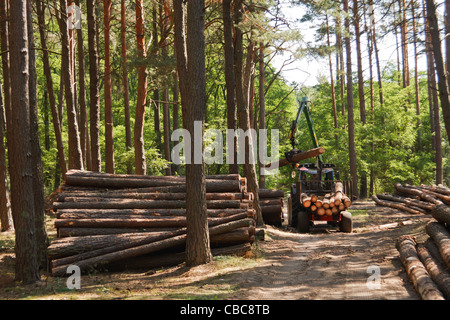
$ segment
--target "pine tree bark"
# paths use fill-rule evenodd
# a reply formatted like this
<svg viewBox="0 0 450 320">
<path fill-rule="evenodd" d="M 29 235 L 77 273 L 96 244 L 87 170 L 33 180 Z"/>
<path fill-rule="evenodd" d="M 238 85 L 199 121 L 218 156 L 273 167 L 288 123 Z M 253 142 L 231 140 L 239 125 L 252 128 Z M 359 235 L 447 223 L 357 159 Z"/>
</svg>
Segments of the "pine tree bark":
<svg viewBox="0 0 450 320">
<path fill-rule="evenodd" d="M 266 130 L 265 111 L 265 73 L 264 50 L 264 44 L 265 43 L 261 42 L 259 52 L 259 92 L 258 90 L 259 96 L 259 130 Z M 265 152 L 260 153 L 261 158 L 259 160 L 260 175 L 259 180 L 259 189 L 266 189 L 265 181 L 265 177 L 262 172 L 261 168 L 263 168 L 265 163 Z"/>
<path fill-rule="evenodd" d="M 77 34 L 77 43 L 78 65 L 78 83 L 79 91 L 78 98 L 80 119 L 79 122 L 80 136 L 80 140 L 83 158 L 83 162 L 87 170 L 91 170 L 91 155 L 89 133 L 88 119 L 87 112 L 86 93 L 85 74 L 85 58 L 83 40 L 83 31 L 81 27 L 76 30 Z M 76 0 L 75 2 L 78 7 L 80 7 L 80 0 Z"/>
<path fill-rule="evenodd" d="M 68 129 L 68 149 L 69 153 L 68 166 L 69 169 L 83 169 L 84 167 L 82 157 L 79 131 L 78 127 L 77 114 L 75 104 L 75 97 L 72 72 L 70 57 L 69 38 L 69 31 L 67 22 L 68 20 L 66 10 L 67 12 L 67 0 L 60 0 L 61 17 L 60 22 L 62 54 L 62 61 L 63 65 L 62 72 L 64 75 L 65 84 L 64 89 L 67 113 Z"/>
<path fill-rule="evenodd" d="M 433 144 L 435 152 L 436 176 L 436 184 L 443 184 L 443 171 L 442 148 L 442 135 L 440 115 L 438 92 L 436 74 L 434 54 L 430 31 L 429 22 L 428 17 L 427 19 L 425 0 L 423 0 L 424 21 L 425 29 L 425 35 L 426 39 L 425 44 L 428 68 L 429 103 L 430 103 L 430 115 L 431 131 L 434 135 Z"/>
<path fill-rule="evenodd" d="M 227 128 L 230 130 L 236 130 L 237 128 L 236 94 L 236 87 L 233 63 L 234 55 L 233 32 L 233 24 L 231 12 L 232 8 L 231 4 L 233 0 L 223 0 L 223 17 L 224 39 L 225 72 L 227 107 Z M 239 173 L 239 167 L 237 163 L 237 140 L 234 138 L 233 150 L 229 150 L 231 156 L 229 160 L 229 173 Z"/>
<path fill-rule="evenodd" d="M 144 125 L 145 109 L 147 93 L 147 73 L 145 65 L 141 64 L 138 68 L 138 88 L 136 108 L 135 116 L 134 137 L 135 158 L 136 174 L 145 175 L 146 173 L 146 161 L 144 145 L 144 139 L 143 135 L 144 131 Z M 136 3 L 136 37 L 138 57 L 143 60 L 146 56 L 145 37 L 144 10 L 144 5 L 143 0 L 138 0 Z"/>
<path fill-rule="evenodd" d="M 429 23 L 429 26 L 435 61 L 436 70 L 438 75 L 438 84 L 441 107 L 448 139 L 450 140 L 450 100 L 449 95 L 448 74 L 446 73 L 444 61 L 441 48 L 439 27 L 437 18 L 436 13 L 436 6 L 433 0 L 426 0 L 427 10 L 427 15 Z"/>
<path fill-rule="evenodd" d="M 345 42 L 347 61 L 347 101 L 348 125 L 349 147 L 349 152 L 350 172 L 352 184 L 352 192 L 353 196 L 358 196 L 358 180 L 356 162 L 356 155 L 355 136 L 353 104 L 354 104 L 353 97 L 352 65 L 351 54 L 351 47 L 350 30 L 349 28 L 350 24 L 350 20 L 348 16 L 347 16 L 344 23 L 345 25 Z M 344 10 L 348 15 L 349 9 L 348 0 L 344 0 Z"/>
<path fill-rule="evenodd" d="M 37 91 L 36 52 L 34 48 L 34 37 L 32 13 L 32 5 L 31 0 L 27 0 L 27 27 L 28 37 L 29 59 L 29 80 L 30 122 L 30 128 L 31 158 L 33 181 L 33 193 L 34 206 L 37 255 L 38 263 L 41 268 L 45 268 L 47 260 L 46 255 L 46 249 L 49 242 L 45 225 L 44 204 L 44 191 L 43 170 L 41 158 L 41 146 L 39 138 L 38 110 Z"/>
<path fill-rule="evenodd" d="M 30 139 L 30 112 L 29 89 L 29 56 L 27 24 L 27 5 L 25 0 L 10 2 L 10 30 L 9 34 L 10 68 L 11 88 L 11 106 L 14 105 L 9 114 L 7 135 L 11 188 L 11 205 L 15 229 L 15 250 L 16 258 L 15 262 L 16 280 L 28 284 L 36 282 L 40 279 L 39 270 L 36 239 L 32 166 L 32 149 Z"/>
<path fill-rule="evenodd" d="M 126 142 L 126 150 L 129 151 L 131 150 L 133 146 L 131 130 L 130 110 L 129 97 L 128 71 L 127 64 L 127 54 L 126 31 L 126 5 L 125 0 L 121 0 L 121 46 L 122 68 L 122 82 L 124 93 L 124 111 Z M 130 163 L 127 163 L 127 173 L 130 174 L 132 173 L 132 167 Z"/>
<path fill-rule="evenodd" d="M 104 90 L 105 112 L 105 165 L 107 173 L 115 173 L 114 145 L 113 130 L 114 125 L 113 120 L 112 104 L 111 71 L 110 42 L 110 26 L 111 14 L 112 0 L 103 0 L 104 26 L 104 54 L 105 58 L 104 65 L 105 63 L 104 80 Z"/>
<path fill-rule="evenodd" d="M 248 100 L 248 92 L 245 91 L 243 68 L 243 34 L 239 27 L 235 27 L 234 65 L 235 80 L 236 86 L 236 97 L 239 126 L 245 133 L 251 129 L 250 124 Z M 253 206 L 256 211 L 256 222 L 257 226 L 263 226 L 264 222 L 259 202 L 257 178 L 256 171 L 254 163 L 250 163 L 249 158 L 249 153 L 252 152 L 250 147 L 253 143 L 251 135 L 249 135 L 245 140 L 245 147 L 241 150 L 245 152 L 245 159 L 244 170 L 247 180 L 249 192 L 253 192 L 255 196 L 253 200 Z M 234 12 L 235 25 L 238 25 L 242 20 L 242 1 L 236 1 Z"/>
<path fill-rule="evenodd" d="M 100 135 L 99 137 L 100 127 L 100 103 L 99 80 L 99 65 L 98 58 L 99 60 L 97 38 L 96 5 L 96 0 L 87 0 L 86 3 L 87 11 L 88 33 L 89 67 L 89 73 L 90 85 L 89 89 L 90 103 L 90 126 L 91 170 L 101 172 Z"/>
<path fill-rule="evenodd" d="M 174 0 L 173 4 L 175 27 L 175 40 L 177 59 L 177 67 L 180 83 L 183 113 L 184 128 L 191 134 L 191 159 L 195 162 L 186 164 L 186 183 L 190 185 L 186 190 L 186 220 L 187 225 L 186 250 L 186 264 L 190 266 L 212 262 L 212 256 L 210 248 L 209 233 L 207 219 L 205 171 L 205 165 L 203 157 L 203 135 L 206 105 L 206 81 L 205 58 L 205 36 L 204 32 L 205 22 L 205 0 L 193 0 L 188 3 L 186 19 L 184 17 L 184 9 L 185 5 L 182 0 Z M 194 147 L 200 143 L 197 139 L 193 139 L 194 133 L 194 125 L 195 121 L 200 121 L 202 130 L 200 140 L 201 150 Z M 199 162 L 198 155 L 201 159 Z"/>
<path fill-rule="evenodd" d="M 10 95 L 11 89 L 10 84 L 9 61 L 8 27 L 7 10 L 7 0 L 0 0 L 0 38 L 2 55 L 3 83 L 3 91 L 4 95 L 3 104 L 2 115 L 4 114 L 8 117 L 11 107 L 11 100 Z M 4 149 L 0 151 L 0 156 L 4 157 L 0 161 L 0 181 L 1 187 L 0 202 L 0 208 L 1 212 L 0 214 L 1 230 L 3 231 L 14 230 L 14 225 L 12 216 L 7 177 L 6 152 L 3 136 L 6 134 L 5 120 L 2 116 L 0 129 L 1 131 L 1 141 L 0 148 Z"/>
</svg>

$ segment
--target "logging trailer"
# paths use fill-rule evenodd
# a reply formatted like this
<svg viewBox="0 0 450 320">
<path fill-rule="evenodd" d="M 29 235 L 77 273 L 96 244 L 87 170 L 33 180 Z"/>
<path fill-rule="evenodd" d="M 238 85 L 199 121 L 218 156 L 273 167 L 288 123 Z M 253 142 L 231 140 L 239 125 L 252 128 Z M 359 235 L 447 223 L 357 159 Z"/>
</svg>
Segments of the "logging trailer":
<svg viewBox="0 0 450 320">
<path fill-rule="evenodd" d="M 338 193 L 340 200 L 347 190 L 350 192 L 349 182 L 341 182 L 339 179 L 339 173 L 336 169 L 334 164 L 323 162 L 322 154 L 324 150 L 314 158 L 317 160 L 313 163 L 306 163 L 298 164 L 296 155 L 304 153 L 297 149 L 295 135 L 299 124 L 299 120 L 302 112 L 305 116 L 310 136 L 315 149 L 320 149 L 314 128 L 314 124 L 312 120 L 308 99 L 304 97 L 300 102 L 296 117 L 291 126 L 289 137 L 293 149 L 285 154 L 286 159 L 292 164 L 294 170 L 293 175 L 298 176 L 297 181 L 291 185 L 291 192 L 288 198 L 288 222 L 290 226 L 295 228 L 302 233 L 309 232 L 311 226 L 314 226 L 314 221 L 326 221 L 328 225 L 335 226 L 339 226 L 340 231 L 345 232 L 352 232 L 352 217 L 350 213 L 341 207 L 341 210 L 336 209 L 334 212 L 325 214 L 321 211 L 314 210 L 303 201 L 307 198 L 324 199 L 328 200 Z M 349 199 L 352 199 L 351 194 Z"/>
</svg>

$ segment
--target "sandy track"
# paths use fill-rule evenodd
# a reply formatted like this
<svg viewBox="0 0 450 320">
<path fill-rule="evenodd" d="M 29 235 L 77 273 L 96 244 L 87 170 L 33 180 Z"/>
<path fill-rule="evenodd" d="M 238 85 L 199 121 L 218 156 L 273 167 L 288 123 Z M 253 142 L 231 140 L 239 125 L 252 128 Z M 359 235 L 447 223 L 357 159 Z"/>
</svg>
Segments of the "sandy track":
<svg viewBox="0 0 450 320">
<path fill-rule="evenodd" d="M 236 280 L 241 289 L 231 298 L 242 299 L 275 299 L 279 300 L 304 299 L 322 300 L 385 299 L 393 300 L 420 299 L 409 282 L 398 258 L 398 252 L 395 247 L 395 239 L 402 234 L 412 234 L 419 237 L 423 236 L 425 223 L 431 218 L 427 216 L 413 216 L 396 211 L 375 207 L 363 218 L 354 217 L 354 232 L 350 234 L 340 232 L 321 225 L 317 226 L 308 234 L 299 234 L 284 228 L 267 227 L 266 232 L 269 239 L 260 243 L 260 248 L 265 256 L 264 263 L 255 268 L 241 273 Z M 379 288 L 375 288 L 376 282 L 369 276 L 375 276 L 379 274 Z M 399 223 L 398 227 L 393 227 L 391 223 Z M 401 221 L 408 221 L 404 226 Z"/>
</svg>

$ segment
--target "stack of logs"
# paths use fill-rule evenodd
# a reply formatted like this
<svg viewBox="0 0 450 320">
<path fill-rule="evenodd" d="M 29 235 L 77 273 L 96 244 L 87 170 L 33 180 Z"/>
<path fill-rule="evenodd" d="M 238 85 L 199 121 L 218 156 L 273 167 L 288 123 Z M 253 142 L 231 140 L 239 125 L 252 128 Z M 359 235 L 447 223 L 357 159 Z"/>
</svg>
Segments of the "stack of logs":
<svg viewBox="0 0 450 320">
<path fill-rule="evenodd" d="M 258 196 L 259 194 L 259 201 L 264 222 L 267 224 L 277 226 L 281 226 L 284 219 L 283 216 L 284 196 L 284 192 L 281 190 L 259 189 Z"/>
<path fill-rule="evenodd" d="M 347 210 L 351 205 L 351 201 L 349 197 L 345 195 L 343 185 L 341 182 L 336 182 L 334 188 L 334 192 L 331 194 L 326 194 L 325 196 L 309 195 L 303 192 L 300 196 L 300 200 L 303 207 L 308 209 L 310 213 L 320 216 L 329 216 L 336 215 L 343 211 Z"/>
<path fill-rule="evenodd" d="M 441 220 L 447 218 L 450 224 L 450 219 L 446 216 L 450 214 L 450 189 L 443 186 L 429 186 L 425 185 L 417 186 L 397 183 L 395 186 L 396 191 L 393 195 L 389 194 L 383 194 L 373 195 L 372 198 L 376 203 L 378 205 L 392 208 L 415 214 L 431 214 L 437 219 Z"/>
<path fill-rule="evenodd" d="M 400 254 L 400 259 L 410 280 L 413 284 L 420 297 L 425 300 L 439 300 L 450 299 L 450 257 L 450 189 L 441 185 L 437 186 L 428 186 L 424 185 L 418 186 L 396 184 L 396 193 L 393 195 L 379 195 L 372 197 L 378 205 L 386 206 L 415 214 L 429 213 L 434 218 L 426 224 L 425 231 L 428 237 L 424 242 L 418 243 L 414 237 L 409 235 L 404 235 L 398 238 L 396 242 L 396 246 Z"/>
<path fill-rule="evenodd" d="M 67 266 L 75 264 L 83 271 L 103 267 L 109 270 L 118 267 L 132 267 L 147 268 L 168 265 L 174 265 L 183 262 L 186 236 L 186 203 L 185 199 L 186 185 L 185 177 L 168 177 L 108 174 L 74 170 L 70 170 L 66 175 L 65 183 L 59 188 L 58 200 L 52 204 L 56 215 L 55 226 L 57 230 L 57 238 L 51 242 L 48 251 L 52 274 L 56 276 L 66 275 Z M 255 237 L 255 212 L 252 208 L 253 194 L 246 191 L 246 179 L 237 174 L 206 176 L 206 191 L 208 222 L 212 255 L 229 254 L 251 255 L 251 245 Z"/>
<path fill-rule="evenodd" d="M 400 254 L 400 259 L 410 280 L 413 284 L 416 290 L 423 300 L 450 300 L 450 236 L 448 220 L 434 219 L 426 224 L 425 230 L 429 238 L 419 244 L 413 236 L 403 235 L 397 239 L 396 246 Z M 448 213 L 450 217 L 450 211 Z"/>
</svg>

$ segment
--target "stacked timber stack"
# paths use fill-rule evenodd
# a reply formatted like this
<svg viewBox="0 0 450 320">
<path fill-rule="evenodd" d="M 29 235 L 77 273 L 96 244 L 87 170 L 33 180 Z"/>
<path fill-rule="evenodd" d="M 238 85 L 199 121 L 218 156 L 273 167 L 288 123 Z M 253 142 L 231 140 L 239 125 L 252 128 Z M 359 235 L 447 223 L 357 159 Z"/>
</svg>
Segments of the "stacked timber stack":
<svg viewBox="0 0 450 320">
<path fill-rule="evenodd" d="M 302 206 L 308 210 L 311 213 L 318 216 L 330 216 L 337 215 L 343 211 L 346 211 L 351 205 L 351 200 L 344 192 L 343 184 L 340 182 L 336 182 L 334 188 L 334 192 L 330 194 L 326 194 L 325 196 L 311 195 L 304 193 L 300 194 L 300 199 Z"/>
<path fill-rule="evenodd" d="M 389 194 L 383 194 L 373 195 L 372 198 L 376 203 L 378 205 L 392 208 L 415 214 L 433 214 L 433 215 L 445 217 L 450 214 L 450 189 L 443 186 L 429 186 L 425 185 L 417 186 L 397 183 L 395 186 L 396 191 L 393 195 Z"/>
<path fill-rule="evenodd" d="M 280 190 L 263 189 L 259 189 L 258 196 L 259 194 L 259 201 L 261 208 L 264 223 L 271 225 L 277 226 L 281 226 L 284 219 L 283 217 L 284 195 L 284 191 Z"/>
<path fill-rule="evenodd" d="M 404 208 L 396 207 L 402 211 L 406 207 L 410 209 L 404 211 L 411 212 L 411 208 L 419 213 L 430 213 L 434 219 L 428 222 L 425 228 L 425 232 L 429 236 L 427 240 L 422 243 L 417 243 L 415 237 L 404 235 L 397 239 L 396 246 L 400 254 L 400 259 L 411 282 L 422 299 L 427 300 L 450 300 L 450 212 L 450 189 L 443 186 L 413 186 L 396 184 L 397 194 L 395 197 L 403 197 L 402 202 L 398 201 Z"/>
<path fill-rule="evenodd" d="M 108 267 L 117 265 L 146 268 L 183 262 L 186 236 L 186 203 L 185 199 L 186 181 L 184 177 L 171 177 L 127 175 L 119 175 L 72 170 L 66 173 L 65 183 L 59 189 L 58 201 L 53 203 L 53 209 L 56 214 L 55 226 L 57 230 L 57 239 L 51 242 L 48 251 L 52 274 L 56 276 L 65 275 L 67 267 L 72 264 L 77 265 L 83 271 L 102 266 Z M 253 194 L 246 191 L 246 179 L 236 175 L 215 175 L 206 177 L 206 192 L 208 220 L 211 247 L 214 254 L 251 254 L 251 245 L 255 237 L 255 212 L 252 208 Z"/>
</svg>

